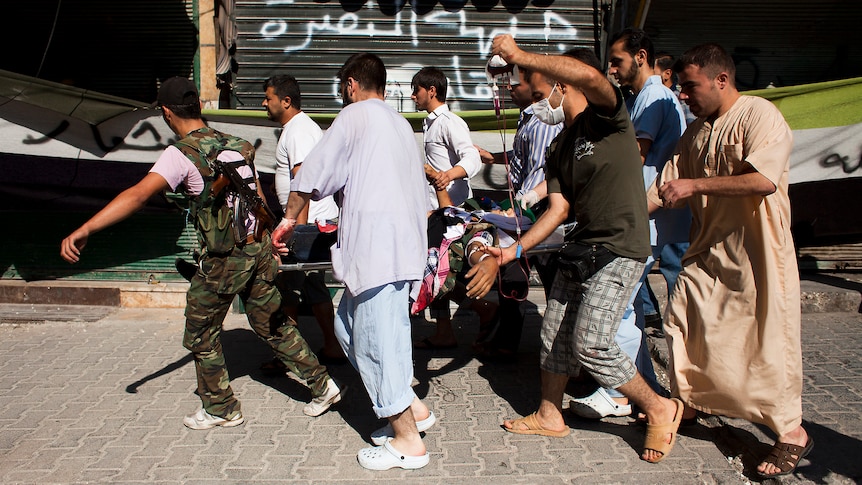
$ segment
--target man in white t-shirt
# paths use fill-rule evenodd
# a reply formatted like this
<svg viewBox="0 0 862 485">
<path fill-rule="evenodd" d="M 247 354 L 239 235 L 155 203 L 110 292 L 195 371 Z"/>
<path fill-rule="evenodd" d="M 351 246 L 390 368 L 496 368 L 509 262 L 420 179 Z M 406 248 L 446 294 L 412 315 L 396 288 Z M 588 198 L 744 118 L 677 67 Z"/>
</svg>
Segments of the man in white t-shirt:
<svg viewBox="0 0 862 485">
<path fill-rule="evenodd" d="M 281 124 L 283 128 L 276 151 L 275 187 L 281 206 L 286 206 L 290 190 L 290 183 L 299 171 L 307 155 L 322 137 L 322 130 L 301 108 L 301 94 L 299 85 L 292 75 L 277 75 L 269 78 L 262 84 L 266 95 L 262 104 L 266 110 L 268 118 Z M 308 303 L 322 331 L 324 340 L 323 347 L 317 353 L 319 359 L 328 365 L 348 362 L 334 335 L 334 309 L 329 291 L 326 285 L 323 270 L 281 272 L 275 282 L 283 297 L 282 307 L 287 315 L 296 320 L 298 316 L 298 309 L 301 299 Z M 303 209 L 297 219 L 298 224 L 315 223 L 325 224 L 338 218 L 338 208 L 332 195 L 316 201 L 312 200 Z M 274 360 L 263 368 L 281 371 L 278 361 Z"/>
</svg>

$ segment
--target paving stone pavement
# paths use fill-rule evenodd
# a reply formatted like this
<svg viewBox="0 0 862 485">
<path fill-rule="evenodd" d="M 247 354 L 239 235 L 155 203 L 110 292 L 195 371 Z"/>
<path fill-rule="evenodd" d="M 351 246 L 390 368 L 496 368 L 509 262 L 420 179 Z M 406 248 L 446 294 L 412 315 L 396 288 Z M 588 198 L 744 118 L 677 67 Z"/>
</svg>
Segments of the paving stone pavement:
<svg viewBox="0 0 862 485">
<path fill-rule="evenodd" d="M 355 372 L 348 366 L 330 366 L 331 374 L 351 387 L 343 402 L 319 418 L 307 418 L 300 409 L 311 397 L 305 386 L 290 377 L 266 378 L 257 367 L 271 357 L 267 348 L 250 330 L 241 314 L 229 314 L 222 339 L 234 388 L 242 403 L 246 424 L 235 428 L 194 431 L 182 427 L 181 418 L 199 407 L 191 358 L 181 344 L 183 318 L 181 309 L 117 308 L 97 320 L 47 321 L 36 324 L 5 320 L 0 326 L 0 484 L 83 483 L 242 483 L 352 484 L 373 483 L 486 484 L 701 483 L 742 484 L 752 482 L 757 459 L 766 453 L 773 439 L 762 428 L 737 420 L 703 416 L 697 426 L 684 429 L 671 455 L 658 465 L 638 460 L 644 430 L 627 417 L 592 421 L 567 417 L 573 432 L 563 439 L 509 434 L 500 429 L 501 420 L 534 412 L 539 400 L 538 329 L 544 306 L 539 288 L 532 290 L 522 346 L 516 358 L 507 362 L 481 362 L 469 350 L 478 325 L 474 315 L 459 310 L 453 321 L 461 344 L 452 351 L 415 351 L 415 390 L 437 414 L 440 422 L 426 433 L 425 441 L 433 460 L 424 470 L 372 472 L 359 467 L 355 451 L 368 445 L 368 435 L 383 423 L 373 417 L 369 401 Z M 780 483 L 860 483 L 862 475 L 862 314 L 845 312 L 803 314 L 803 337 L 805 368 L 804 408 L 806 424 L 817 445 L 796 475 L 783 478 Z M 314 349 L 320 345 L 320 334 L 313 320 L 303 316 L 299 325 Z M 573 397 L 592 391 L 589 379 L 575 380 L 566 391 Z M 413 330 L 417 339 L 433 333 L 433 324 L 416 317 Z"/>
</svg>

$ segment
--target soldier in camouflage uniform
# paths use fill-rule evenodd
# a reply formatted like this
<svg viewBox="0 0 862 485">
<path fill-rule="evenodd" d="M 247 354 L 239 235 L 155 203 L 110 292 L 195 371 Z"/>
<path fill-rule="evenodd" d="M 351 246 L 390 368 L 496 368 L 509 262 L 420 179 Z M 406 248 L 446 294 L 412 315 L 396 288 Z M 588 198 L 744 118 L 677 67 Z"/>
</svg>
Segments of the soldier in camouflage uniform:
<svg viewBox="0 0 862 485">
<path fill-rule="evenodd" d="M 170 78 L 162 84 L 158 99 L 165 121 L 175 133 L 183 138 L 165 151 L 144 179 L 120 194 L 103 209 L 61 242 L 61 256 L 69 262 L 77 262 L 90 234 L 94 233 L 124 219 L 143 207 L 149 197 L 182 186 L 190 197 L 190 207 L 201 246 L 201 258 L 187 295 L 186 326 L 183 343 L 194 355 L 198 385 L 196 392 L 202 400 L 202 408 L 183 419 L 184 424 L 191 429 L 207 429 L 217 426 L 236 426 L 244 422 L 239 401 L 233 396 L 220 340 L 222 323 L 236 295 L 243 301 L 251 328 L 271 346 L 281 362 L 309 385 L 313 398 L 302 410 L 307 415 L 318 416 L 341 399 L 341 391 L 328 374 L 297 329 L 295 320 L 286 320 L 280 310 L 281 297 L 273 282 L 277 272 L 277 262 L 273 254 L 268 230 L 262 230 L 260 218 L 245 210 L 247 203 L 232 186 L 221 186 L 212 167 L 215 159 L 236 169 L 252 189 L 259 191 L 253 163 L 254 148 L 244 140 L 220 133 L 206 126 L 201 118 L 199 97 L 193 84 L 186 78 Z"/>
</svg>

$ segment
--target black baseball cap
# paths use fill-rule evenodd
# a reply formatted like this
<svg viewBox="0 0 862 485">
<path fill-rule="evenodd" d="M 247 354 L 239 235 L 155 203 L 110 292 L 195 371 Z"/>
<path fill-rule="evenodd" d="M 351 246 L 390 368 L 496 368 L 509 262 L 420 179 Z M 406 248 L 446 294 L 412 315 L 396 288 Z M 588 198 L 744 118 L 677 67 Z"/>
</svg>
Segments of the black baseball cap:
<svg viewBox="0 0 862 485">
<path fill-rule="evenodd" d="M 161 106 L 165 105 L 169 106 L 192 105 L 201 103 L 196 87 L 192 81 L 187 78 L 176 76 L 163 81 L 159 90 L 156 105 Z"/>
</svg>

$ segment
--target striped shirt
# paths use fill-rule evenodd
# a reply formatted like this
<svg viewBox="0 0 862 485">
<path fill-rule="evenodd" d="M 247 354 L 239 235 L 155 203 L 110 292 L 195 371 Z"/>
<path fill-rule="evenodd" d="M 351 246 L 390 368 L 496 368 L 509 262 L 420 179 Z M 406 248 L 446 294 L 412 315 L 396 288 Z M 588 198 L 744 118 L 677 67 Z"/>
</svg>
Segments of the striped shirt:
<svg viewBox="0 0 862 485">
<path fill-rule="evenodd" d="M 535 187 L 546 179 L 544 170 L 546 149 L 563 128 L 565 123 L 554 125 L 546 124 L 533 115 L 532 105 L 521 112 L 509 163 L 509 176 L 517 195 L 522 195 Z"/>
</svg>

